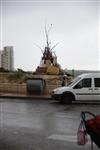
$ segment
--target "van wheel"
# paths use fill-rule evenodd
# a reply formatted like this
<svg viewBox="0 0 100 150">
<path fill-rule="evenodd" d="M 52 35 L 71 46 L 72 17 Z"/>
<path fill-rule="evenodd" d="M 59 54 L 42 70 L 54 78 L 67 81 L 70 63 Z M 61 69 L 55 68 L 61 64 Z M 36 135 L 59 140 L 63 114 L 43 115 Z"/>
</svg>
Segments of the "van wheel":
<svg viewBox="0 0 100 150">
<path fill-rule="evenodd" d="M 74 99 L 74 96 L 70 94 L 65 94 L 62 96 L 61 103 L 66 104 L 71 104 Z"/>
</svg>

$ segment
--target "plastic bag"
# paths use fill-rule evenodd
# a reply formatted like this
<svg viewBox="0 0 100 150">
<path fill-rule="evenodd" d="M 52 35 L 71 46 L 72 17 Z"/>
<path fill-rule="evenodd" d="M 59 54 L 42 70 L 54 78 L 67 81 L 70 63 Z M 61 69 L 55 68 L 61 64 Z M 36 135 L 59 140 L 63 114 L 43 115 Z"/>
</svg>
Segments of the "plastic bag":
<svg viewBox="0 0 100 150">
<path fill-rule="evenodd" d="M 84 124 L 85 123 L 81 120 L 80 124 L 78 128 L 77 135 L 77 144 L 80 145 L 85 145 L 87 142 L 88 141 L 86 132 Z"/>
</svg>

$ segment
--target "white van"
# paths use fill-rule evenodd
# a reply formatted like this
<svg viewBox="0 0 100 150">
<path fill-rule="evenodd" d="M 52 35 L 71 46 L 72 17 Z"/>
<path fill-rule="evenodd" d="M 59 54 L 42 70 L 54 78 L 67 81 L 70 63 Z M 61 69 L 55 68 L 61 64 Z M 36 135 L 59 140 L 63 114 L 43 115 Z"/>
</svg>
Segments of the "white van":
<svg viewBox="0 0 100 150">
<path fill-rule="evenodd" d="M 100 100 L 100 73 L 89 73 L 85 74 L 82 74 L 75 78 L 70 84 L 63 87 L 60 87 L 53 90 L 51 95 L 53 99 L 57 100 L 63 103 L 72 103 L 72 101 L 83 100 L 95 100 L 93 101 L 98 100 L 96 101 Z"/>
</svg>

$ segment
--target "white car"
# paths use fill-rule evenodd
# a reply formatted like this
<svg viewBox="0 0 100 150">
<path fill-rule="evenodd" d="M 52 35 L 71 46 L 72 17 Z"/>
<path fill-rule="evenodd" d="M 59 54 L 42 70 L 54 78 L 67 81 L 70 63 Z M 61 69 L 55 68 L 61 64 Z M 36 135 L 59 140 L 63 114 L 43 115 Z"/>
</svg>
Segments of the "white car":
<svg viewBox="0 0 100 150">
<path fill-rule="evenodd" d="M 73 82 L 66 86 L 57 88 L 53 90 L 51 95 L 53 99 L 57 100 L 63 103 L 72 103 L 72 101 L 83 100 L 95 100 L 93 101 L 98 100 L 96 101 L 100 100 L 100 73 L 88 73 L 86 74 L 82 74 L 77 77 L 73 80 Z"/>
</svg>

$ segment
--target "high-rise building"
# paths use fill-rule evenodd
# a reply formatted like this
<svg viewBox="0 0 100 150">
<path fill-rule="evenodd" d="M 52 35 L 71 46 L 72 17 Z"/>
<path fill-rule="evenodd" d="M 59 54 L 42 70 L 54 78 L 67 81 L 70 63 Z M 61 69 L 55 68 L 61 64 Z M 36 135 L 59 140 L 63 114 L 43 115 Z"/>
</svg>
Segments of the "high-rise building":
<svg viewBox="0 0 100 150">
<path fill-rule="evenodd" d="M 1 63 L 3 68 L 6 70 L 13 71 L 14 69 L 14 60 L 13 47 L 11 46 L 7 46 L 3 48 L 5 49 L 2 51 L 2 59 L 1 57 L 2 62 L 3 63 Z"/>
<path fill-rule="evenodd" d="M 0 49 L 0 68 L 2 68 L 2 51 Z"/>
</svg>

